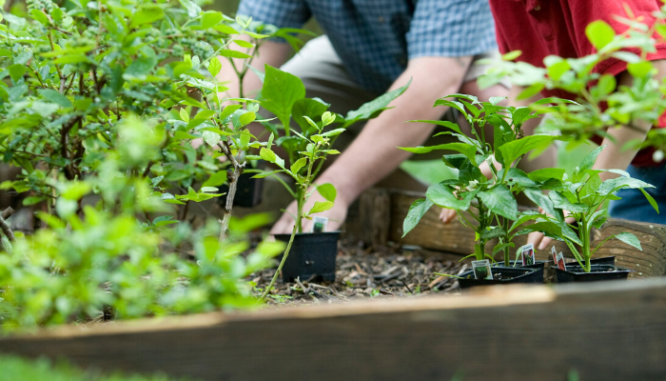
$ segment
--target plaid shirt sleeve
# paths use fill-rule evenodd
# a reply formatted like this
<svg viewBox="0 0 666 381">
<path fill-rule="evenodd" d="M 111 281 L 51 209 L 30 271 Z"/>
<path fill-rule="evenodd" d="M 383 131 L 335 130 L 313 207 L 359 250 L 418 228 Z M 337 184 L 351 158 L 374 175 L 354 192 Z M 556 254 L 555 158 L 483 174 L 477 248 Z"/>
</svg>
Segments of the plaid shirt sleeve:
<svg viewBox="0 0 666 381">
<path fill-rule="evenodd" d="M 489 51 L 497 48 L 495 38 L 493 17 L 490 11 L 488 0 L 420 0 L 417 4 L 407 37 L 408 49 L 408 55 L 410 59 L 418 57 L 454 57 L 471 56 Z"/>
<path fill-rule="evenodd" d="M 310 10 L 304 0 L 242 0 L 237 11 L 238 14 L 251 17 L 256 20 L 266 24 L 272 24 L 279 28 L 300 28 L 308 21 L 311 16 Z"/>
</svg>

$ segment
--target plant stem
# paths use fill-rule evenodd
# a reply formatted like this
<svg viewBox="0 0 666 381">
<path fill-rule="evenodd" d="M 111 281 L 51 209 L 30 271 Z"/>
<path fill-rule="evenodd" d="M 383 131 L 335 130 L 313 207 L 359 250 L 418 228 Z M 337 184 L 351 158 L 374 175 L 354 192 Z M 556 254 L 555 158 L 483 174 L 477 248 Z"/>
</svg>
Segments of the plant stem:
<svg viewBox="0 0 666 381">
<path fill-rule="evenodd" d="M 270 292 L 273 286 L 285 263 L 288 256 L 293 243 L 293 241 L 297 232 L 297 228 L 300 224 L 300 214 L 299 214 L 297 223 L 295 224 L 291 234 L 290 239 L 287 246 L 280 263 L 270 283 L 261 296 L 261 300 L 265 300 L 265 299 Z"/>
<path fill-rule="evenodd" d="M 510 243 L 509 232 L 508 234 L 509 226 L 509 220 L 506 218 L 502 218 L 503 229 L 504 229 L 506 236 L 506 242 L 504 243 Z M 504 263 L 506 267 L 510 267 L 510 248 L 508 245 L 503 249 L 504 253 Z"/>
</svg>

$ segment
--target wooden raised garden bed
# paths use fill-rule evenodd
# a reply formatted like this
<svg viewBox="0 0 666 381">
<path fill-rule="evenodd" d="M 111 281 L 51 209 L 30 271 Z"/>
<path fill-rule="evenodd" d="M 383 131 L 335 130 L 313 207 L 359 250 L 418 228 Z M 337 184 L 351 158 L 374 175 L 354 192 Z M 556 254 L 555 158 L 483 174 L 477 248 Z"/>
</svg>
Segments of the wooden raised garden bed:
<svg viewBox="0 0 666 381">
<path fill-rule="evenodd" d="M 619 242 L 610 242 L 600 250 L 599 256 L 616 255 L 619 264 L 634 269 L 633 278 L 653 278 L 601 283 L 546 286 L 503 286 L 474 289 L 459 296 L 448 295 L 405 298 L 396 298 L 328 305 L 286 307 L 239 313 L 215 313 L 185 317 L 60 328 L 0 339 L 0 352 L 35 357 L 66 358 L 78 365 L 134 372 L 159 372 L 205 380 L 283 380 L 287 381 L 310 380 L 450 380 L 462 371 L 464 381 L 486 380 L 565 380 L 569 370 L 579 371 L 581 381 L 662 380 L 666 370 L 666 278 L 661 277 L 666 269 L 666 229 L 662 226 L 612 220 L 594 234 L 597 241 L 618 231 L 631 231 L 641 239 L 644 251 L 633 250 Z M 414 231 L 402 239 L 402 220 L 409 206 L 418 195 L 382 190 L 371 190 L 362 196 L 346 227 L 347 234 L 375 245 L 384 245 L 390 241 L 463 255 L 470 252 L 474 241 L 470 232 L 456 223 L 444 227 L 437 219 L 437 211 L 433 208 Z"/>
</svg>

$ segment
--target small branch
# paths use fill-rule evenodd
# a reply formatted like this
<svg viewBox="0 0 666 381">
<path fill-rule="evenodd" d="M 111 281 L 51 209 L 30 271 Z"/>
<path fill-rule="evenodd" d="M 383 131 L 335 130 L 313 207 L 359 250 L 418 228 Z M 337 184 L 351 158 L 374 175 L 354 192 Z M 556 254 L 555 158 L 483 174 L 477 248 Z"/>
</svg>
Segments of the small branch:
<svg viewBox="0 0 666 381">
<path fill-rule="evenodd" d="M 220 143 L 218 145 L 224 153 L 227 158 L 232 164 L 233 170 L 229 169 L 227 178 L 229 185 L 229 190 L 226 196 L 226 199 L 223 218 L 219 221 L 221 225 L 221 229 L 219 239 L 220 242 L 224 241 L 228 236 L 228 229 L 231 217 L 231 213 L 233 206 L 233 202 L 237 188 L 238 179 L 242 173 L 246 163 L 240 164 L 231 151 L 228 140 Z"/>
<path fill-rule="evenodd" d="M 13 209 L 11 207 L 6 209 L 2 212 L 2 216 L 0 216 L 0 228 L 11 243 L 15 241 L 15 237 L 13 232 L 11 229 L 3 216 L 7 214 L 9 217 L 13 213 Z"/>
</svg>

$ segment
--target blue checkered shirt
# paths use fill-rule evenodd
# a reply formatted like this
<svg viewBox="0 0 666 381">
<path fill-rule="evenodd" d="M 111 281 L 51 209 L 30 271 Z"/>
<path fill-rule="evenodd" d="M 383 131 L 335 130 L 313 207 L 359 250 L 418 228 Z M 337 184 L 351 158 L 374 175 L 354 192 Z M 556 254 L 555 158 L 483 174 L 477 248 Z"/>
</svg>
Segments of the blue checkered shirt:
<svg viewBox="0 0 666 381">
<path fill-rule="evenodd" d="M 453 57 L 472 56 L 496 49 L 493 18 L 487 0 L 242 0 L 237 14 L 253 17 L 256 20 L 282 28 L 300 28 L 313 15 L 327 35 L 352 78 L 368 91 L 379 93 L 385 92 L 405 69 L 409 59 L 420 57 Z"/>
</svg>

